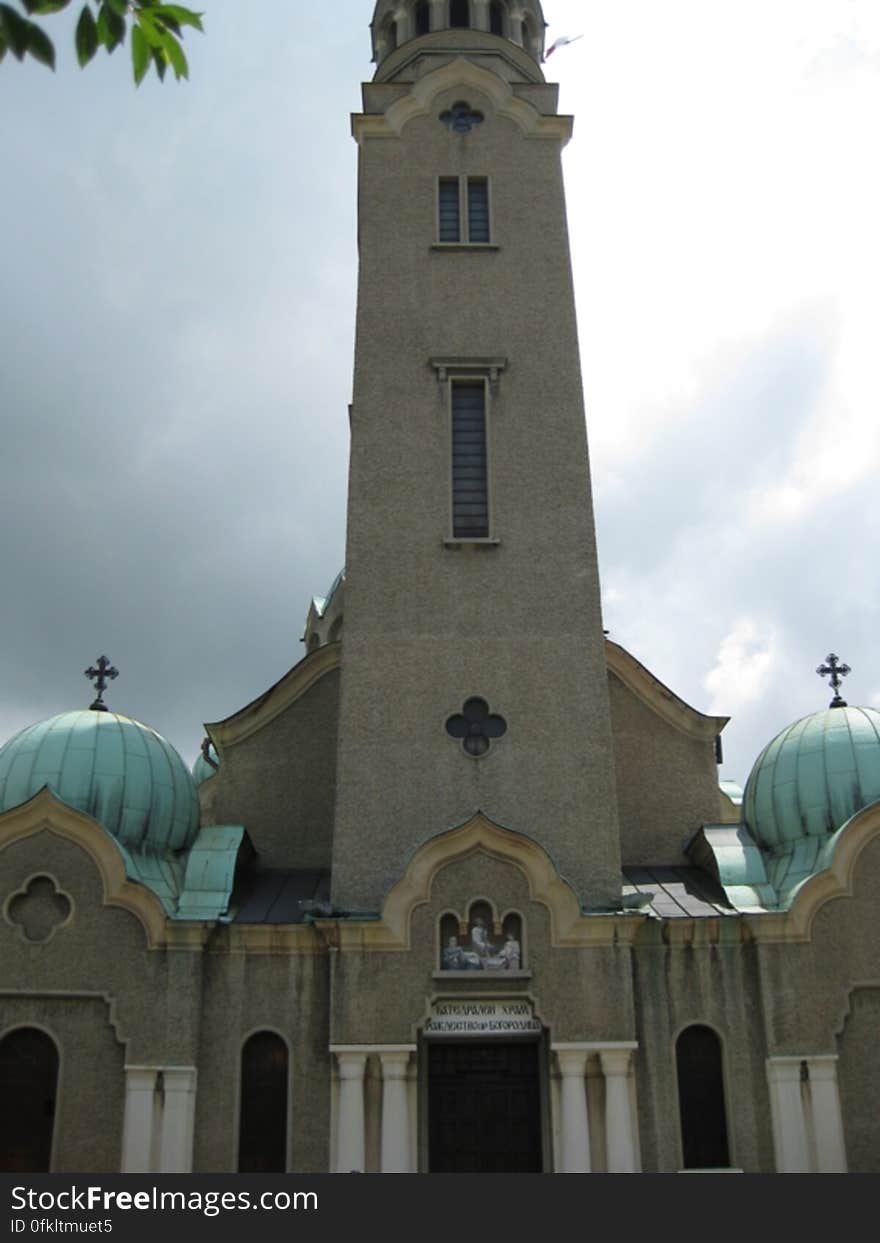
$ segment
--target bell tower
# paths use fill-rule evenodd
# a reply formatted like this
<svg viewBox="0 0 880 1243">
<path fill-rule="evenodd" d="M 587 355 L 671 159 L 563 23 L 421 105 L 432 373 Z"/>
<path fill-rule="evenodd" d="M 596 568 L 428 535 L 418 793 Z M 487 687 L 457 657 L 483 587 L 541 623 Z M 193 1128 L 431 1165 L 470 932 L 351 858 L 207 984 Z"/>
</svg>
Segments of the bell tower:
<svg viewBox="0 0 880 1243">
<path fill-rule="evenodd" d="M 482 812 L 501 826 L 538 841 L 587 909 L 615 908 L 620 902 L 620 859 L 605 655 L 561 162 L 572 121 L 557 112 L 557 90 L 541 72 L 545 24 L 538 0 L 379 0 L 371 27 L 376 71 L 352 124 L 359 151 L 359 279 L 351 431 L 345 605 L 332 900 L 349 911 L 376 911 L 419 845 Z"/>
</svg>

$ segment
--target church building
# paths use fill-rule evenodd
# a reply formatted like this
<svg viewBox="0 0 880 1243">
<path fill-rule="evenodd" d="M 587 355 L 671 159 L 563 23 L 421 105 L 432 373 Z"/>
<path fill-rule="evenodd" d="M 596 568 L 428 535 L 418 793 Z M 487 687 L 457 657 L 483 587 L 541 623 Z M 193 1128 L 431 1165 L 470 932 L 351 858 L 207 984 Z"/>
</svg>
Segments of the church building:
<svg viewBox="0 0 880 1243">
<path fill-rule="evenodd" d="M 544 73 L 545 20 L 538 0 L 378 0 L 371 27 L 375 74 L 351 123 L 359 160 L 359 267 L 345 569 L 307 611 L 304 657 L 228 719 L 211 724 L 193 773 L 150 727 L 112 711 L 114 669 L 103 656 L 89 672 L 98 685 L 95 703 L 25 728 L 0 749 L 0 1170 L 71 1172 L 877 1172 L 880 1167 L 880 1078 L 874 1064 L 880 1021 L 880 712 L 843 703 L 838 657 L 826 660 L 835 701 L 776 736 L 757 759 L 743 795 L 718 785 L 723 718 L 690 707 L 603 631 L 561 156 L 573 129 Z"/>
</svg>

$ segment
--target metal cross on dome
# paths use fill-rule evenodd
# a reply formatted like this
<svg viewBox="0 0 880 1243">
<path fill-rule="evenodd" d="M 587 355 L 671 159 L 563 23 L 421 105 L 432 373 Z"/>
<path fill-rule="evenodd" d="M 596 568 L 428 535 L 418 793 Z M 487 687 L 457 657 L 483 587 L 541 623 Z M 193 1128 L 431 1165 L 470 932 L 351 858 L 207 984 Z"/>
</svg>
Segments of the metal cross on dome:
<svg viewBox="0 0 880 1243">
<path fill-rule="evenodd" d="M 829 706 L 833 708 L 846 707 L 847 703 L 840 696 L 839 691 L 843 678 L 852 671 L 847 664 L 841 664 L 837 655 L 832 653 L 826 657 L 826 663 L 818 667 L 816 671 L 820 677 L 830 677 L 830 684 L 835 693 L 834 697 Z"/>
<path fill-rule="evenodd" d="M 446 722 L 447 733 L 453 738 L 461 740 L 464 751 L 470 756 L 478 758 L 486 754 L 490 748 L 491 740 L 502 737 L 507 732 L 507 724 L 503 717 L 490 713 L 488 705 L 482 698 L 475 697 L 465 701 L 461 714 L 452 715 Z"/>
<path fill-rule="evenodd" d="M 453 132 L 465 134 L 470 132 L 474 125 L 484 122 L 484 115 L 476 110 L 472 110 L 470 104 L 464 101 L 458 101 L 452 105 L 451 109 L 440 114 L 440 121 L 449 127 Z"/>
<path fill-rule="evenodd" d="M 96 666 L 91 667 L 84 672 L 84 676 L 95 683 L 95 688 L 97 692 L 96 698 L 90 706 L 91 711 L 109 711 L 103 701 L 103 694 L 107 686 L 108 680 L 114 680 L 118 675 L 118 670 L 113 667 L 109 659 L 105 655 L 101 655 L 96 662 Z"/>
</svg>

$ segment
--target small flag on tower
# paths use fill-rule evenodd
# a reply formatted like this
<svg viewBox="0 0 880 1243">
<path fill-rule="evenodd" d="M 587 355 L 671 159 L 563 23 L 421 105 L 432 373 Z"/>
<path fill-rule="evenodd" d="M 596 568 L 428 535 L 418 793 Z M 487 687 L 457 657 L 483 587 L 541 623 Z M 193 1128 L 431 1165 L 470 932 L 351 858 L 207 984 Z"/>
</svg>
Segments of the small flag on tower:
<svg viewBox="0 0 880 1243">
<path fill-rule="evenodd" d="M 545 54 L 545 60 L 549 58 L 556 49 L 567 45 L 577 41 L 583 37 L 583 35 L 577 36 L 563 36 L 554 41 L 554 42 Z"/>
</svg>

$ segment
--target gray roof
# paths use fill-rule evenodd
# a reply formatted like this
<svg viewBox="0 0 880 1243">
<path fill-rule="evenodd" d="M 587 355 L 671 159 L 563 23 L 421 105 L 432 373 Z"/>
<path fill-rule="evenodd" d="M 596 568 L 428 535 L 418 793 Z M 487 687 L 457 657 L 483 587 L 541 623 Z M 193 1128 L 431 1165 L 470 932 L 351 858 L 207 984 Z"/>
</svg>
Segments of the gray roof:
<svg viewBox="0 0 880 1243">
<path fill-rule="evenodd" d="M 255 924 L 300 924 L 314 904 L 329 904 L 330 872 L 325 870 L 255 870 L 244 875 L 239 882 L 232 901 L 233 922 Z M 662 918 L 701 918 L 736 914 L 719 885 L 702 870 L 691 867 L 628 867 L 623 869 L 624 895 L 642 894 L 650 897 L 650 912 Z"/>
<path fill-rule="evenodd" d="M 700 869 L 689 867 L 659 867 L 624 867 L 624 895 L 642 894 L 651 896 L 650 911 L 661 918 L 702 918 L 736 914 L 720 885 Z"/>
<path fill-rule="evenodd" d="M 255 924 L 294 924 L 303 922 L 307 911 L 301 903 L 326 903 L 329 899 L 330 872 L 325 870 L 255 870 L 243 876 L 236 889 L 232 902 L 233 922 Z"/>
</svg>

